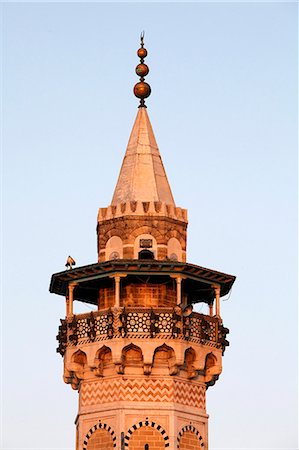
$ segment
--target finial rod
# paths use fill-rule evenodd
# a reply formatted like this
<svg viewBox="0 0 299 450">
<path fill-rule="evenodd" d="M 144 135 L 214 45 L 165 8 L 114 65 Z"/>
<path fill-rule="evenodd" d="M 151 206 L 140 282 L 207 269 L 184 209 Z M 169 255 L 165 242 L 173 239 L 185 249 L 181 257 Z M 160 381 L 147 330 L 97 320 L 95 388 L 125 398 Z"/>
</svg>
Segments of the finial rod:
<svg viewBox="0 0 299 450">
<path fill-rule="evenodd" d="M 149 97 L 151 93 L 151 88 L 149 84 L 144 81 L 146 79 L 144 78 L 149 72 L 149 67 L 144 63 L 144 59 L 145 59 L 147 55 L 147 51 L 144 47 L 144 36 L 146 32 L 142 31 L 140 37 L 140 48 L 138 49 L 137 54 L 140 58 L 140 62 L 137 66 L 135 70 L 136 74 L 140 76 L 140 81 L 134 87 L 134 95 L 140 99 L 140 103 L 139 107 L 146 107 L 145 102 L 145 98 Z"/>
</svg>

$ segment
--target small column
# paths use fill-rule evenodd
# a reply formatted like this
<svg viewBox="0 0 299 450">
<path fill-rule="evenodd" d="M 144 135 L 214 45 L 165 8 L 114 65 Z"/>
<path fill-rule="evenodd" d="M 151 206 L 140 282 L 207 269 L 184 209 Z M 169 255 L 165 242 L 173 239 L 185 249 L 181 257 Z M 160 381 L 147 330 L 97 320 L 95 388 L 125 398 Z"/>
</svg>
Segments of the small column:
<svg viewBox="0 0 299 450">
<path fill-rule="evenodd" d="M 177 301 L 177 305 L 181 305 L 182 303 L 182 280 L 185 279 L 185 276 L 181 275 L 170 275 L 171 278 L 175 278 L 176 280 L 176 285 Z"/>
<path fill-rule="evenodd" d="M 120 305 L 120 276 L 116 276 L 114 277 L 115 283 L 115 307 L 119 307 Z"/>
<path fill-rule="evenodd" d="M 212 318 L 213 314 L 213 300 L 209 305 L 209 314 Z"/>
<path fill-rule="evenodd" d="M 176 277 L 177 289 L 177 305 L 180 305 L 181 303 L 182 293 L 182 289 L 181 285 L 182 279 L 181 277 Z"/>
<path fill-rule="evenodd" d="M 66 317 L 69 317 L 70 303 L 69 296 L 67 293 L 66 298 Z"/>
<path fill-rule="evenodd" d="M 120 307 L 120 282 L 121 278 L 126 277 L 126 274 L 116 274 L 112 276 L 109 278 L 114 278 L 115 284 L 115 302 L 114 307 Z"/>
<path fill-rule="evenodd" d="M 74 290 L 77 285 L 78 287 L 78 283 L 70 283 L 68 286 L 68 293 L 66 296 L 66 317 L 72 317 L 73 315 L 73 308 L 74 294 Z"/>
<path fill-rule="evenodd" d="M 213 287 L 215 292 L 216 308 L 216 312 L 215 316 L 220 318 L 220 286 L 218 285 L 214 285 L 211 287 Z"/>
</svg>

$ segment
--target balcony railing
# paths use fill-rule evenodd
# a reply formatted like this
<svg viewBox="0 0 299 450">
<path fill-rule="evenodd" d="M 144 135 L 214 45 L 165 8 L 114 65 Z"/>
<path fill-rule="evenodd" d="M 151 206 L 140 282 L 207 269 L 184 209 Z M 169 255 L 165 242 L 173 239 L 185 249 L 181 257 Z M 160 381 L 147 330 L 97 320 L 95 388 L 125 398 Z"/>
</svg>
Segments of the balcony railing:
<svg viewBox="0 0 299 450">
<path fill-rule="evenodd" d="M 70 320 L 62 319 L 59 328 L 59 333 L 57 337 L 59 344 L 57 351 L 63 356 L 67 347 L 81 345 L 109 339 L 126 337 L 132 338 L 182 339 L 200 343 L 225 350 L 229 343 L 226 339 L 229 330 L 223 326 L 221 320 L 217 318 L 193 312 L 188 316 L 184 316 L 179 308 L 173 309 L 167 308 L 151 309 L 131 307 L 132 308 L 118 308 L 75 315 Z"/>
</svg>

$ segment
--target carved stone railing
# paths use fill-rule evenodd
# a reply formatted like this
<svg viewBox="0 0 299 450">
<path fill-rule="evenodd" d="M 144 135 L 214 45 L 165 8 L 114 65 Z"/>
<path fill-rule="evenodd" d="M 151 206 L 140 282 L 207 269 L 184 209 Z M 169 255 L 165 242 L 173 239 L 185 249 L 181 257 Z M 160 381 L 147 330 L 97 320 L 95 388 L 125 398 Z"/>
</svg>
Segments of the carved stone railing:
<svg viewBox="0 0 299 450">
<path fill-rule="evenodd" d="M 201 314 L 194 312 L 185 318 L 180 308 L 173 309 L 167 308 L 152 309 L 142 308 L 116 308 L 88 313 L 75 315 L 69 319 L 61 319 L 61 323 L 57 337 L 59 344 L 57 351 L 63 356 L 67 347 L 81 345 L 108 339 L 125 337 L 134 338 L 182 339 L 224 349 L 229 344 L 225 337 L 230 331 L 222 325 L 222 321 L 216 317 Z"/>
</svg>

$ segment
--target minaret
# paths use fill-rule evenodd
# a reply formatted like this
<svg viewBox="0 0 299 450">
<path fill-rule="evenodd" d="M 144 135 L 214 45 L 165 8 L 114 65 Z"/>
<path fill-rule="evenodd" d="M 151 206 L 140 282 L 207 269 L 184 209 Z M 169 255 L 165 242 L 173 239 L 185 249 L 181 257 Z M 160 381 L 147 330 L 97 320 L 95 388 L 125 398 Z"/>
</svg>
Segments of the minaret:
<svg viewBox="0 0 299 450">
<path fill-rule="evenodd" d="M 79 393 L 79 406 L 76 420 L 77 438 L 76 450 L 156 450 L 169 449 L 191 450 L 208 449 L 208 416 L 206 410 L 206 390 L 216 382 L 222 370 L 222 356 L 228 343 L 226 339 L 228 329 L 223 326 L 220 314 L 220 298 L 229 293 L 236 277 L 186 262 L 187 211 L 175 205 L 174 200 L 147 112 L 145 100 L 151 93 L 150 86 L 143 80 L 150 70 L 144 61 L 147 55 L 141 35 L 141 48 L 137 52 L 140 62 L 135 69 L 141 80 L 134 86 L 134 94 L 140 99 L 140 103 L 111 203 L 107 208 L 99 208 L 97 229 L 98 245 L 98 263 L 53 274 L 49 291 L 66 297 L 66 317 L 61 322 L 58 336 L 59 346 L 57 350 L 64 358 L 64 381 Z M 74 314 L 73 307 L 74 300 L 95 305 L 97 310 L 84 314 Z M 193 313 L 193 304 L 201 302 L 208 304 L 207 314 Z"/>
</svg>

